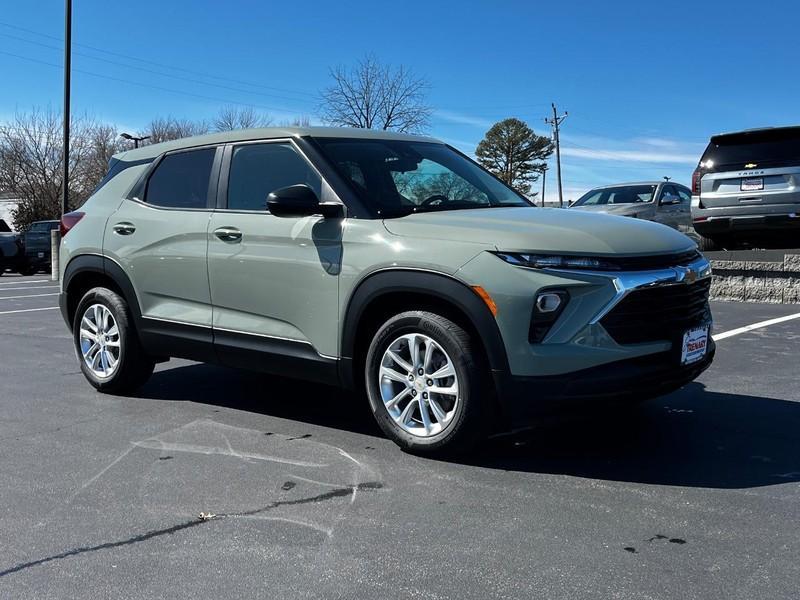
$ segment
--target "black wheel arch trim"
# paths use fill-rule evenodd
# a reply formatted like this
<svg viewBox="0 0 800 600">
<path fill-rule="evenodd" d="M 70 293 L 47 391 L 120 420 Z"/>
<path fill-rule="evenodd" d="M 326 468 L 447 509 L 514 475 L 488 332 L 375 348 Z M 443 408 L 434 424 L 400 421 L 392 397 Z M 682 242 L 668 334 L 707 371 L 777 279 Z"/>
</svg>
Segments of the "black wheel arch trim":
<svg viewBox="0 0 800 600">
<path fill-rule="evenodd" d="M 81 254 L 71 259 L 65 269 L 62 284 L 62 301 L 60 302 L 62 314 L 69 328 L 73 328 L 68 312 L 67 291 L 75 276 L 89 272 L 99 274 L 110 278 L 120 290 L 131 312 L 137 327 L 141 322 L 141 312 L 137 296 L 130 280 L 120 265 L 106 257 L 94 254 Z"/>
<path fill-rule="evenodd" d="M 342 359 L 341 379 L 348 388 L 354 385 L 352 369 L 355 350 L 357 343 L 356 334 L 360 321 L 369 305 L 382 296 L 397 293 L 415 293 L 427 295 L 449 303 L 468 317 L 479 336 L 494 376 L 508 373 L 508 363 L 505 347 L 497 324 L 494 317 L 484 302 L 468 285 L 452 276 L 439 272 L 410 268 L 390 268 L 376 271 L 365 276 L 356 286 L 350 296 L 341 326 L 341 340 L 340 355 Z"/>
</svg>

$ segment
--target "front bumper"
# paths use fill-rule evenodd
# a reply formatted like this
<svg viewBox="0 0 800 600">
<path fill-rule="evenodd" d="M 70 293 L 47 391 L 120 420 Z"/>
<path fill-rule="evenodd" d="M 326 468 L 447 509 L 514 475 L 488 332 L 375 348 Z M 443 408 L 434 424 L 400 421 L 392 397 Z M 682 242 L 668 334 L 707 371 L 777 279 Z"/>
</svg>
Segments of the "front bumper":
<svg viewBox="0 0 800 600">
<path fill-rule="evenodd" d="M 563 415 L 573 411 L 601 408 L 610 404 L 643 400 L 667 394 L 680 388 L 694 380 L 712 364 L 716 348 L 713 340 L 709 339 L 708 352 L 702 360 L 690 365 L 681 365 L 679 354 L 676 349 L 652 355 L 623 360 L 574 372 L 567 375 L 539 377 L 509 376 L 502 382 L 497 382 L 510 425 L 515 428 L 529 424 L 538 419 Z"/>
</svg>

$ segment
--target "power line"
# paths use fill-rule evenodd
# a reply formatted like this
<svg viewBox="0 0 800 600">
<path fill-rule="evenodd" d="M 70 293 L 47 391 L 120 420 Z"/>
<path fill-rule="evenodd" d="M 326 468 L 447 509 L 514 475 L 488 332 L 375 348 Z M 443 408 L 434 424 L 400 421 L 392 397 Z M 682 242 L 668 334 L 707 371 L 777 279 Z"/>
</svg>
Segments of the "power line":
<svg viewBox="0 0 800 600">
<path fill-rule="evenodd" d="M 317 94 L 305 91 L 269 86 L 263 84 L 216 75 L 167 64 L 117 52 L 80 43 L 75 43 L 74 45 L 94 51 L 109 55 L 136 61 L 203 77 L 266 89 L 308 96 L 312 98 L 317 98 Z M 9 23 L 0 21 L 0 26 L 2 26 L 58 41 L 63 43 L 63 39 L 58 37 L 33 30 Z"/>
<path fill-rule="evenodd" d="M 138 82 L 122 78 L 106 75 L 80 69 L 74 69 L 72 71 L 95 77 L 142 87 L 193 97 L 224 103 L 244 106 L 279 112 L 287 112 L 287 109 L 230 100 L 168 88 L 160 86 Z M 62 65 L 0 50 L 0 54 L 60 69 L 62 69 Z"/>
<path fill-rule="evenodd" d="M 197 84 L 219 88 L 262 97 L 278 98 L 295 102 L 308 103 L 313 100 L 271 94 L 238 88 L 220 84 L 207 82 L 196 79 L 178 75 L 161 72 L 143 67 L 135 66 L 104 58 L 95 56 L 81 52 L 73 52 L 73 54 L 85 57 L 94 60 L 126 68 L 132 69 L 173 79 L 177 79 Z M 59 47 L 31 40 L 5 33 L 0 33 L 0 36 L 11 38 L 42 47 L 54 50 L 63 51 L 63 47 Z"/>
</svg>

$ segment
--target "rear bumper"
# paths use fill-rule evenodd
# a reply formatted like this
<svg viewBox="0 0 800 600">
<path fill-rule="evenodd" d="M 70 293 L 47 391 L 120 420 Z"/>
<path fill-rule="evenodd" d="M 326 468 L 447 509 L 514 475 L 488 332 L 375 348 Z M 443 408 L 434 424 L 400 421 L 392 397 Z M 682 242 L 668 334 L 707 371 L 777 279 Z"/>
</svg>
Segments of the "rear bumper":
<svg viewBox="0 0 800 600">
<path fill-rule="evenodd" d="M 717 235 L 734 234 L 738 232 L 754 233 L 778 231 L 800 230 L 800 205 L 795 212 L 776 214 L 763 214 L 720 216 L 713 215 L 702 221 L 693 221 L 694 228 L 697 233 L 706 237 Z"/>
<path fill-rule="evenodd" d="M 709 339 L 708 352 L 703 360 L 688 366 L 682 366 L 675 350 L 611 363 L 560 376 L 548 377 L 528 377 L 510 376 L 502 385 L 501 396 L 512 428 L 523 426 L 539 419 L 566 414 L 570 412 L 603 407 L 612 403 L 640 400 L 660 396 L 676 390 L 691 382 L 712 364 L 715 353 L 715 343 Z"/>
<path fill-rule="evenodd" d="M 28 265 L 33 266 L 49 266 L 51 263 L 51 254 L 49 249 L 46 251 L 30 252 L 26 252 L 25 257 L 25 261 Z M 38 256 L 40 252 L 43 256 Z"/>
</svg>

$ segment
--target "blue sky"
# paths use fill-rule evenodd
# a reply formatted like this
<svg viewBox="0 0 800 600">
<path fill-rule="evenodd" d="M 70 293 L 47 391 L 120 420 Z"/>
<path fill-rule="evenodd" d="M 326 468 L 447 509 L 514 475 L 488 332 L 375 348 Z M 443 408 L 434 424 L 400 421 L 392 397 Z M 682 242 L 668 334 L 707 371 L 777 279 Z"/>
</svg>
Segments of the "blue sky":
<svg viewBox="0 0 800 600">
<path fill-rule="evenodd" d="M 564 198 L 573 198 L 594 185 L 671 176 L 686 184 L 709 135 L 718 131 L 798 123 L 800 38 L 796 28 L 800 11 L 798 2 L 773 1 L 766 10 L 751 2 L 721 1 L 504 2 L 500 1 L 308 2 L 173 0 L 122 2 L 74 0 L 73 111 L 89 113 L 129 130 L 139 129 L 156 114 L 208 119 L 225 103 L 252 105 L 278 120 L 317 113 L 317 92 L 329 82 L 329 66 L 352 63 L 369 51 L 385 62 L 406 65 L 431 83 L 429 99 L 435 111 L 430 133 L 471 154 L 492 122 L 512 115 L 525 120 L 539 133 L 550 134 L 543 121 L 553 101 L 570 113 L 562 128 Z M 5 3 L 0 22 L 0 120 L 35 106 L 60 107 L 63 22 L 62 0 Z M 555 198 L 554 168 L 548 174 L 547 197 Z"/>
</svg>

